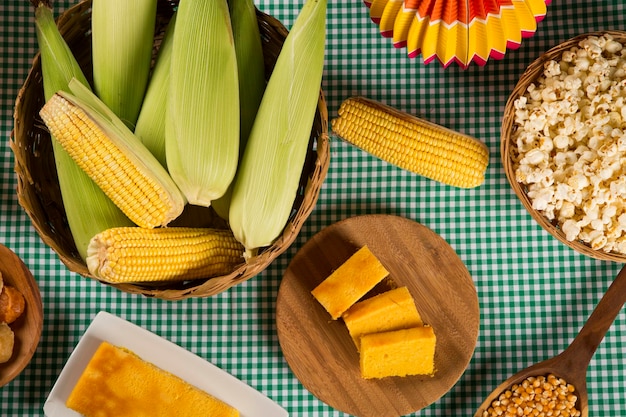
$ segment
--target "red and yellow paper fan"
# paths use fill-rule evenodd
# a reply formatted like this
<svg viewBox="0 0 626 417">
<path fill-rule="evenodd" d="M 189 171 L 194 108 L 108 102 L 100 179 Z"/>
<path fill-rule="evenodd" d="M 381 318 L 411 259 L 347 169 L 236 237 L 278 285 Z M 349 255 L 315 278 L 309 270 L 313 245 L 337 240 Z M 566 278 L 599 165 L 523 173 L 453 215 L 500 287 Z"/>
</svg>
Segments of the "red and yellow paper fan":
<svg viewBox="0 0 626 417">
<path fill-rule="evenodd" d="M 406 47 L 409 57 L 415 57 L 421 54 L 426 64 L 438 60 L 445 68 L 454 62 L 466 69 L 472 61 L 484 66 L 489 58 L 500 59 L 505 55 L 507 49 L 511 50 L 519 47 L 523 39 L 534 35 L 538 24 L 545 16 L 550 0 L 363 0 L 369 9 L 371 20 L 378 25 L 382 36 L 392 38 L 394 46 L 400 48 Z"/>
</svg>

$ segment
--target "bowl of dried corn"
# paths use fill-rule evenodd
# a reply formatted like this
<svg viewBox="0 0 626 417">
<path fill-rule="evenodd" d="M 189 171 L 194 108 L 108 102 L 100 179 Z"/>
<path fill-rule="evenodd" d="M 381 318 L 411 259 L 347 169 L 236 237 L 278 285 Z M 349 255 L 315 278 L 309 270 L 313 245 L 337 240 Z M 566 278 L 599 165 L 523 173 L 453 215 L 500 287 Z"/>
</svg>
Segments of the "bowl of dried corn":
<svg viewBox="0 0 626 417">
<path fill-rule="evenodd" d="M 126 292 L 171 300 L 214 295 L 257 275 L 292 244 L 316 203 L 329 163 L 328 117 L 323 91 L 315 92 L 316 105 L 302 170 L 294 175 L 298 188 L 285 225 L 275 239 L 254 251 L 248 258 L 241 257 L 235 262 L 231 262 L 226 270 L 196 274 L 194 278 L 157 281 L 113 282 L 93 273 L 68 224 L 68 204 L 63 202 L 55 158 L 53 141 L 40 113 L 46 102 L 42 74 L 42 55 L 38 54 L 16 100 L 11 146 L 15 157 L 15 168 L 18 183 L 17 192 L 19 201 L 43 241 L 54 250 L 69 270 L 86 277 L 93 278 Z M 93 83 L 92 28 L 92 1 L 83 1 L 62 13 L 56 21 L 59 30 L 89 83 Z M 269 79 L 276 66 L 280 52 L 289 32 L 278 20 L 255 8 L 255 12 L 262 44 L 265 79 Z M 168 226 L 209 229 L 232 236 L 228 222 L 212 207 L 189 205 Z M 156 61 L 157 53 L 179 2 L 159 0 L 157 5 L 152 64 Z M 166 257 L 165 263 L 171 266 L 178 263 Z M 146 230 L 160 231 L 179 227 L 157 228 Z"/>
<path fill-rule="evenodd" d="M 501 131 L 501 154 L 506 175 L 510 184 L 524 206 L 539 225 L 563 243 L 578 252 L 592 258 L 626 263 L 626 216 L 623 209 L 623 202 L 626 197 L 626 178 L 622 161 L 626 151 L 626 107 L 623 94 L 626 77 L 626 32 L 606 31 L 581 34 L 553 47 L 529 65 L 512 92 L 505 107 Z"/>
</svg>

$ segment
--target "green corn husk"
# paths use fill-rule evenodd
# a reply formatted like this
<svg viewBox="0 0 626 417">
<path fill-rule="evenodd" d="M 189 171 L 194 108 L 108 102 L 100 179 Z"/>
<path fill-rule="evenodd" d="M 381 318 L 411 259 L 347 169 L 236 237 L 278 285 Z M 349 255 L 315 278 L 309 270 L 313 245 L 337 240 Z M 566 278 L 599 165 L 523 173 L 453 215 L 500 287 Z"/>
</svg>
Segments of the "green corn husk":
<svg viewBox="0 0 626 417">
<path fill-rule="evenodd" d="M 180 0 L 174 33 L 166 125 L 166 156 L 168 170 L 191 205 L 208 206 L 216 199 L 224 195 L 237 170 L 239 147 L 239 100 L 236 56 L 228 7 L 226 0 Z"/>
<path fill-rule="evenodd" d="M 237 59 L 239 86 L 240 112 L 240 147 L 239 158 L 241 159 L 244 150 L 266 86 L 264 65 L 263 46 L 256 16 L 256 8 L 252 0 L 229 0 L 229 6 Z M 218 215 L 227 221 L 233 183 L 232 182 L 226 193 L 221 197 L 213 202 L 212 205 Z"/>
<path fill-rule="evenodd" d="M 59 92 L 53 103 L 47 102 L 39 113 L 50 130 L 59 130 L 59 141 L 77 163 L 128 217 L 141 227 L 150 228 L 165 226 L 181 214 L 186 203 L 184 197 L 165 169 L 133 133 L 94 93 L 79 82 L 72 80 L 69 84 L 70 93 Z"/>
<path fill-rule="evenodd" d="M 169 80 L 171 63 L 172 41 L 172 33 L 175 26 L 176 14 L 175 12 L 169 23 L 160 46 L 152 73 L 136 125 L 134 132 L 161 164 L 164 168 L 166 166 L 165 133 L 165 125 L 167 101 L 167 95 Z"/>
<path fill-rule="evenodd" d="M 134 225 L 122 212 L 78 166 L 61 146 L 56 139 L 52 137 L 52 146 L 62 198 L 69 227 L 79 254 L 85 262 L 87 254 L 87 249 L 90 239 L 97 234 L 112 227 Z M 35 24 L 40 51 L 44 90 L 44 97 L 46 101 L 58 91 L 69 91 L 69 83 L 73 78 L 88 88 L 88 83 L 79 65 L 59 31 L 48 1 L 31 1 L 35 7 Z"/>
<path fill-rule="evenodd" d="M 138 117 L 149 78 L 156 20 L 157 0 L 92 0 L 92 43 L 94 90 L 99 98 L 121 119 L 130 127 L 134 127 Z"/>
<path fill-rule="evenodd" d="M 234 186 L 229 215 L 230 225 L 236 238 L 245 246 L 248 259 L 256 254 L 259 248 L 270 245 L 280 235 L 288 220 L 297 193 L 319 97 L 324 61 L 326 9 L 327 0 L 307 0 L 286 39 L 268 83 L 243 156 Z"/>
</svg>

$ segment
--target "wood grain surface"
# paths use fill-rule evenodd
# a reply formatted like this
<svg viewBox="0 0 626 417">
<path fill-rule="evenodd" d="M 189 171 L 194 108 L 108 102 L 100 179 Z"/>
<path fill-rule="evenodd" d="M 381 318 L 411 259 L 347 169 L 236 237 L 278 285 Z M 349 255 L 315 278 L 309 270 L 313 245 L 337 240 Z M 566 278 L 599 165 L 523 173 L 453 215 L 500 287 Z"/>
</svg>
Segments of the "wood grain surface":
<svg viewBox="0 0 626 417">
<path fill-rule="evenodd" d="M 287 269 L 280 286 L 277 301 L 276 316 L 279 341 L 285 357 L 291 369 L 303 385 L 320 400 L 343 412 L 361 417 L 393 417 L 415 412 L 438 400 L 456 383 L 466 368 L 474 352 L 479 331 L 479 306 L 475 286 L 464 264 L 446 241 L 425 226 L 405 218 L 387 215 L 365 215 L 350 218 L 325 228 L 306 243 L 293 259 Z M 390 272 L 390 279 L 397 286 L 408 286 L 425 323 L 433 326 L 437 339 L 434 376 L 393 377 L 374 380 L 363 379 L 360 374 L 358 353 L 342 320 L 333 321 L 330 316 L 311 294 L 311 290 L 366 243 Z"/>
<path fill-rule="evenodd" d="M 14 332 L 15 342 L 13 355 L 9 361 L 0 365 L 0 387 L 5 385 L 17 376 L 26 366 L 30 361 L 38 345 L 43 325 L 43 308 L 39 289 L 30 271 L 18 256 L 5 246 L 0 245 L 0 269 L 5 285 L 12 285 L 20 291 L 25 299 L 25 310 L 17 320 L 9 325 Z"/>
</svg>

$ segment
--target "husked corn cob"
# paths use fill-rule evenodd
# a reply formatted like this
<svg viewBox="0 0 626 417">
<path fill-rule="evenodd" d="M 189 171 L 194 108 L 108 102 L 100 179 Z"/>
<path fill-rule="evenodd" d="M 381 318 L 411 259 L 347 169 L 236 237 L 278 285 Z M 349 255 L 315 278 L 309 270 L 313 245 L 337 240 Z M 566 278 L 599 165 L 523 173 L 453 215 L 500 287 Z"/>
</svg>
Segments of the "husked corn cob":
<svg viewBox="0 0 626 417">
<path fill-rule="evenodd" d="M 489 158 L 488 149 L 483 143 L 474 138 L 407 114 L 372 100 L 360 97 L 351 97 L 342 103 L 339 110 L 339 117 L 331 122 L 333 132 L 348 142 L 381 159 L 401 168 L 445 184 L 462 188 L 472 188 L 482 185 Z"/>
<path fill-rule="evenodd" d="M 87 266 L 91 274 L 101 280 L 112 283 L 147 282 L 181 280 L 212 277 L 230 273 L 236 265 L 243 262 L 243 247 L 234 237 L 230 230 L 203 228 L 174 227 L 151 229 L 135 227 L 120 227 L 104 231 L 94 237 L 88 248 Z"/>
<path fill-rule="evenodd" d="M 56 139 L 52 137 L 52 146 L 59 184 L 67 221 L 79 255 L 85 261 L 89 241 L 96 234 L 108 228 L 120 226 L 131 226 L 132 222 L 123 213 L 71 158 Z M 49 99 L 58 91 L 69 91 L 69 82 L 74 80 L 88 87 L 88 82 L 74 56 L 59 31 L 48 0 L 30 0 L 35 8 L 35 24 L 40 52 L 45 100 Z"/>
<path fill-rule="evenodd" d="M 40 115 L 50 131 L 72 158 L 134 223 L 142 227 L 150 228 L 166 225 L 181 214 L 185 204 L 184 198 L 165 170 L 159 163 L 132 133 L 128 131 L 122 121 L 117 118 L 117 123 L 111 123 L 99 114 L 85 102 L 67 93 L 59 92 L 50 99 L 40 111 Z"/>
</svg>

